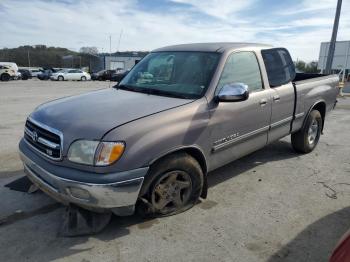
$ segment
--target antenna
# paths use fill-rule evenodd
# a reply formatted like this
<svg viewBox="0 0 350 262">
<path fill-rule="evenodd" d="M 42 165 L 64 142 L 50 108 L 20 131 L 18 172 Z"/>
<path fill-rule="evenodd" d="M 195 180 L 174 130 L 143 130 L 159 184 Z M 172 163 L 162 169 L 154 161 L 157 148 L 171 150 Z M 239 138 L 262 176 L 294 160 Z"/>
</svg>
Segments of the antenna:
<svg viewBox="0 0 350 262">
<path fill-rule="evenodd" d="M 120 44 L 123 31 L 123 29 L 121 29 L 121 30 L 118 43 L 117 50 L 119 53 Z"/>
<path fill-rule="evenodd" d="M 110 44 L 110 57 L 111 55 L 111 43 L 112 39 L 111 41 L 111 35 L 109 36 Z"/>
</svg>

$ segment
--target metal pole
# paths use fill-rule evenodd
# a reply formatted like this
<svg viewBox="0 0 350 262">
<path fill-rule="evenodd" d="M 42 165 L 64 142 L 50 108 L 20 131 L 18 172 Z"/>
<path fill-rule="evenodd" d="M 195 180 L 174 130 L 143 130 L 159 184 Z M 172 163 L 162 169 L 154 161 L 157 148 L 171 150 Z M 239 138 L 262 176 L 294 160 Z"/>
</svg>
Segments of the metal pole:
<svg viewBox="0 0 350 262">
<path fill-rule="evenodd" d="M 110 59 L 109 60 L 109 64 L 107 69 L 111 69 L 111 55 L 112 57 L 111 50 L 111 35 L 109 36 L 110 40 L 110 51 L 109 55 Z"/>
<path fill-rule="evenodd" d="M 123 32 L 123 28 L 120 33 L 118 44 L 117 51 L 118 53 L 119 51 L 121 39 Z"/>
<path fill-rule="evenodd" d="M 27 50 L 28 64 L 29 69 L 31 67 L 30 63 L 30 59 L 29 50 Z"/>
<path fill-rule="evenodd" d="M 110 40 L 110 57 L 111 55 L 111 35 L 109 36 Z"/>
<path fill-rule="evenodd" d="M 326 74 L 330 74 L 331 72 L 334 55 L 335 48 L 336 42 L 337 34 L 339 23 L 340 14 L 341 10 L 342 0 L 338 0 L 337 5 L 335 17 L 333 26 L 333 30 L 331 40 L 329 46 L 327 59 L 325 71 Z"/>
</svg>

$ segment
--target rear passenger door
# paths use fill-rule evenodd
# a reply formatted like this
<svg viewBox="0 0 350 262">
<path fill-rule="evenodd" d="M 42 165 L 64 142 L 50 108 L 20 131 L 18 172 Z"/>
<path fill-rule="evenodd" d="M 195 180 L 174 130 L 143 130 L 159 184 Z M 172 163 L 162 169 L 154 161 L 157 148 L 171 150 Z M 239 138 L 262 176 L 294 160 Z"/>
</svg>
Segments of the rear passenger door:
<svg viewBox="0 0 350 262">
<path fill-rule="evenodd" d="M 81 80 L 81 78 L 83 75 L 83 71 L 81 70 L 76 70 L 75 75 L 75 80 Z"/>
<path fill-rule="evenodd" d="M 74 74 L 75 70 L 72 69 L 73 70 L 68 70 L 65 76 L 65 79 L 68 80 L 76 80 L 74 79 L 75 73 Z"/>
<path fill-rule="evenodd" d="M 293 117 L 295 101 L 295 94 L 292 82 L 295 76 L 295 70 L 293 62 L 288 51 L 283 48 L 274 48 L 270 49 L 262 50 L 262 55 L 265 65 L 270 88 L 274 91 L 272 95 L 272 104 L 271 125 L 268 137 L 269 143 L 290 134 L 290 128 Z"/>
<path fill-rule="evenodd" d="M 215 108 L 211 109 L 211 118 L 210 120 L 212 152 L 210 166 L 214 168 L 221 166 L 266 145 L 271 113 L 271 91 L 264 88 L 259 65 L 255 52 L 245 51 L 233 53 L 228 57 L 216 89 L 216 95 L 219 93 L 222 87 L 228 84 L 241 83 L 248 85 L 249 93 L 249 97 L 247 100 L 238 102 L 219 102 Z"/>
</svg>

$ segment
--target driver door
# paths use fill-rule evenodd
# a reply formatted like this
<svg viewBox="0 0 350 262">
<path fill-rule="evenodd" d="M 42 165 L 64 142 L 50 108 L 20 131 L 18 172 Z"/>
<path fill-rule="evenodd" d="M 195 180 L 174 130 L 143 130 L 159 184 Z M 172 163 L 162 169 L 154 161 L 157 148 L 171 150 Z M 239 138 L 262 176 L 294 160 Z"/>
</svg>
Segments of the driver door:
<svg viewBox="0 0 350 262">
<path fill-rule="evenodd" d="M 212 168 L 216 168 L 252 152 L 266 145 L 267 141 L 271 114 L 271 90 L 264 88 L 259 66 L 255 53 L 246 51 L 233 53 L 228 57 L 216 90 L 217 95 L 222 87 L 229 84 L 238 83 L 242 83 L 248 85 L 249 97 L 246 101 L 232 102 L 219 102 L 211 111 L 211 120 L 210 118 L 211 134 L 212 156 L 210 162 Z"/>
</svg>

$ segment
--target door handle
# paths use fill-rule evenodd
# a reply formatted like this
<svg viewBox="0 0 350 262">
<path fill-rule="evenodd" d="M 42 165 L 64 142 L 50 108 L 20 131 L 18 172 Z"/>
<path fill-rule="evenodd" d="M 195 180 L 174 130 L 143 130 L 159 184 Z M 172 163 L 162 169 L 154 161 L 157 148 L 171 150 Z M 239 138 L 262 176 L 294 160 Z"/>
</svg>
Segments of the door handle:
<svg viewBox="0 0 350 262">
<path fill-rule="evenodd" d="M 265 106 L 267 103 L 267 99 L 263 99 L 262 100 L 261 99 L 259 103 L 261 106 Z"/>
<path fill-rule="evenodd" d="M 273 97 L 274 102 L 275 101 L 279 101 L 280 100 L 280 96 L 276 95 L 274 96 Z"/>
</svg>

